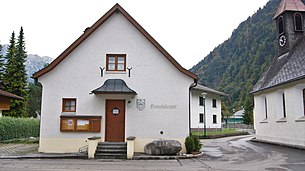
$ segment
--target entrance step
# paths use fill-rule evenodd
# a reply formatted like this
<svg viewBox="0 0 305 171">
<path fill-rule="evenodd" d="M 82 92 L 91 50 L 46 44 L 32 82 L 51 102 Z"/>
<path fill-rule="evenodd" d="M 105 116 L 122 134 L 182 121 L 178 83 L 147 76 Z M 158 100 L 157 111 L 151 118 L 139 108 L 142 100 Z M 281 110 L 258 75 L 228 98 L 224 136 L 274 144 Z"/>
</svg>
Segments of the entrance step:
<svg viewBox="0 0 305 171">
<path fill-rule="evenodd" d="M 127 159 L 127 143 L 125 142 L 99 142 L 95 154 L 95 158 L 106 159 Z"/>
</svg>

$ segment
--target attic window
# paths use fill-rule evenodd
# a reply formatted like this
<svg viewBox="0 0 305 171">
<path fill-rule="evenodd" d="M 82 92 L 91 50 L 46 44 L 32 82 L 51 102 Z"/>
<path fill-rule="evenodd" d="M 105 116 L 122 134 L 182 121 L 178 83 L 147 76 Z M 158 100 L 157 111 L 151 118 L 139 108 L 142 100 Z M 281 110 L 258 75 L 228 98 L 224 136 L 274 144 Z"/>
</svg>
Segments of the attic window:
<svg viewBox="0 0 305 171">
<path fill-rule="evenodd" d="M 295 13 L 294 18 L 295 27 L 295 31 L 303 31 L 303 18 L 301 14 L 299 13 Z"/>
<path fill-rule="evenodd" d="M 283 34 L 284 32 L 284 23 L 283 18 L 281 15 L 278 19 L 278 31 L 279 35 Z"/>
<path fill-rule="evenodd" d="M 107 54 L 106 57 L 106 70 L 109 71 L 126 71 L 126 54 Z"/>
</svg>

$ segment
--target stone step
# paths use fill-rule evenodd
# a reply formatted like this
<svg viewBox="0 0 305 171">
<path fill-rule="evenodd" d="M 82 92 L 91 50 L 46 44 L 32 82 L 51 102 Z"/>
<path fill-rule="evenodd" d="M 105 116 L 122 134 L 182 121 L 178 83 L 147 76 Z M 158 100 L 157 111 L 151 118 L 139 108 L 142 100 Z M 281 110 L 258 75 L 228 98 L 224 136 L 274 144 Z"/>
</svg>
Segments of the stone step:
<svg viewBox="0 0 305 171">
<path fill-rule="evenodd" d="M 124 149 L 98 149 L 97 148 L 96 153 L 118 153 L 127 154 L 127 149 L 126 148 Z"/>
<path fill-rule="evenodd" d="M 97 146 L 97 149 L 127 149 L 127 146 Z"/>
<path fill-rule="evenodd" d="M 107 146 L 127 146 L 127 143 L 125 142 L 99 142 L 98 145 Z"/>
<path fill-rule="evenodd" d="M 127 157 L 127 143 L 125 142 L 99 142 L 95 154 L 95 158 L 108 159 L 126 159 Z"/>
<path fill-rule="evenodd" d="M 95 156 L 95 158 L 104 159 L 127 159 L 127 154 L 120 154 L 106 153 L 96 153 Z"/>
</svg>

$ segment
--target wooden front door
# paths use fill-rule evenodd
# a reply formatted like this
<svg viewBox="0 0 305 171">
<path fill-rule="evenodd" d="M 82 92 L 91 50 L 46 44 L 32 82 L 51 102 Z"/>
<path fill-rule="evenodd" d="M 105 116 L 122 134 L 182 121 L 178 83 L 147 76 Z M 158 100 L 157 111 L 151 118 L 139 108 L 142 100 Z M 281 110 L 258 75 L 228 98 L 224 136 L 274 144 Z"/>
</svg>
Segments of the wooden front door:
<svg viewBox="0 0 305 171">
<path fill-rule="evenodd" d="M 125 100 L 106 100 L 106 124 L 105 141 L 112 142 L 124 142 L 125 136 Z"/>
</svg>

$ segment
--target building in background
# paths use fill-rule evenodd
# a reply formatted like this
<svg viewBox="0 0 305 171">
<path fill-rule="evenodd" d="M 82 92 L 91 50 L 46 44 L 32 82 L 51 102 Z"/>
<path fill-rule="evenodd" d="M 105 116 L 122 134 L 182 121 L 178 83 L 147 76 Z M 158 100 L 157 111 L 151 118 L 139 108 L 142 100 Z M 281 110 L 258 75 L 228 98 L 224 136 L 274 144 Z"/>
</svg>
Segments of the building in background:
<svg viewBox="0 0 305 171">
<path fill-rule="evenodd" d="M 2 111 L 5 110 L 10 110 L 10 100 L 12 99 L 19 100 L 23 100 L 23 98 L 14 94 L 10 93 L 0 89 L 0 117 L 2 117 Z"/>
<path fill-rule="evenodd" d="M 254 127 L 256 131 L 256 139 L 262 141 L 305 148 L 305 31 L 304 26 L 305 10 L 305 6 L 301 0 L 283 0 L 277 10 L 273 19 L 276 21 L 278 46 L 278 55 L 276 56 L 267 70 L 261 77 L 254 87 L 252 92 L 254 95 Z"/>
</svg>

